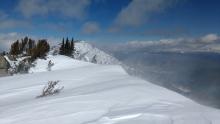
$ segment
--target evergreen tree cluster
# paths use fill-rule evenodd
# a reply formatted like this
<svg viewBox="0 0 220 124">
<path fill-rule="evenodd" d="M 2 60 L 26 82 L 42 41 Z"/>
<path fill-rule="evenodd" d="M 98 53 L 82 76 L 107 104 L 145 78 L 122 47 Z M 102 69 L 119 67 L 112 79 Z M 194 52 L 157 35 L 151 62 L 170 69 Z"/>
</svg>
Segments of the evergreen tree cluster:
<svg viewBox="0 0 220 124">
<path fill-rule="evenodd" d="M 31 54 L 31 59 L 34 60 L 37 58 L 44 58 L 49 51 L 50 50 L 50 46 L 46 39 L 42 39 L 44 40 L 39 40 L 36 46 L 32 49 Z"/>
<path fill-rule="evenodd" d="M 10 54 L 13 55 L 26 54 L 30 55 L 31 53 L 31 51 L 35 45 L 35 41 L 30 38 L 26 37 L 23 39 L 21 39 L 21 43 L 18 39 L 16 42 L 12 43 L 10 51 Z"/>
<path fill-rule="evenodd" d="M 74 46 L 75 48 L 75 44 L 73 43 L 75 43 L 73 37 L 71 41 L 70 41 L 67 37 L 65 41 L 63 37 L 62 43 L 59 50 L 59 54 L 69 56 L 73 55 L 72 54 L 75 50 Z"/>
<path fill-rule="evenodd" d="M 35 41 L 30 38 L 26 37 L 23 40 L 22 38 L 20 43 L 19 40 L 18 40 L 11 45 L 10 52 L 11 55 L 16 55 L 14 56 L 25 54 L 31 56 L 32 61 L 33 60 L 39 57 L 41 58 L 45 56 L 48 51 L 49 53 L 50 47 L 49 43 L 45 39 L 41 40 L 38 41 L 36 45 Z"/>
</svg>

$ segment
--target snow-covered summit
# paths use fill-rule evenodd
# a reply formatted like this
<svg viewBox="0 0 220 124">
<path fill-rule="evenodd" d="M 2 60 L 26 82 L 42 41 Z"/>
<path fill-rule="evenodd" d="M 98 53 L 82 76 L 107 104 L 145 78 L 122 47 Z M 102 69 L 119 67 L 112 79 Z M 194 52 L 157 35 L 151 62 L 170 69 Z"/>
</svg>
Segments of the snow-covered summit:
<svg viewBox="0 0 220 124">
<path fill-rule="evenodd" d="M 200 105 L 185 97 L 174 92 L 140 79 L 129 76 L 123 68 L 119 65 L 112 65 L 118 63 L 118 61 L 109 55 L 96 48 L 84 42 L 76 43 L 76 50 L 82 61 L 83 57 L 87 62 L 80 61 L 63 55 L 53 55 L 51 51 L 44 59 L 37 59 L 34 64 L 35 66 L 29 69 L 30 74 L 7 77 L 0 78 L 0 124 L 46 124 L 50 123 L 55 124 L 128 124 L 209 124 L 220 124 L 220 110 Z M 46 85 L 48 81 L 59 81 L 59 87 L 62 87 L 62 91 L 58 94 L 53 95 L 40 98 L 35 98 L 42 93 L 42 89 Z M 90 63 L 94 60 L 94 55 L 98 64 Z M 48 65 L 51 61 L 53 63 L 49 70 Z"/>
<path fill-rule="evenodd" d="M 75 60 L 61 55 L 57 55 L 55 56 L 49 56 L 48 60 L 50 59 L 55 62 L 53 71 L 41 72 L 47 60 L 38 60 L 39 65 L 39 69 L 37 73 L 0 78 L 0 124 L 46 124 L 50 123 L 55 124 L 127 124 L 206 124 L 220 124 L 220 110 L 210 108 L 198 104 L 176 93 L 137 78 L 129 76 L 120 66 L 114 65 L 98 65 Z M 59 85 L 65 88 L 58 94 L 41 98 L 36 98 L 36 96 L 40 95 L 45 84 L 49 81 L 54 81 L 59 80 L 60 81 Z"/>
</svg>

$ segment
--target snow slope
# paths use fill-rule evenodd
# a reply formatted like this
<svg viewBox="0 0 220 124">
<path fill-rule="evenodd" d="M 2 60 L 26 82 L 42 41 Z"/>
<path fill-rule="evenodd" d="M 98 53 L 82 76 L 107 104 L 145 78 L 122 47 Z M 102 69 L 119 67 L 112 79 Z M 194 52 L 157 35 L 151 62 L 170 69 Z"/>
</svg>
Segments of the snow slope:
<svg viewBox="0 0 220 124">
<path fill-rule="evenodd" d="M 61 56 L 49 56 L 48 60 L 38 60 L 35 70 L 36 73 L 0 78 L 0 124 L 220 124 L 220 111 L 216 109 L 211 108 L 200 105 L 176 93 L 137 78 L 129 76 L 120 66 L 112 65 L 97 65 L 89 63 L 77 61 L 67 57 Z M 64 89 L 58 94 L 41 98 L 36 98 L 36 96 L 40 95 L 42 89 L 47 82 L 52 80 L 60 80 L 60 86 L 64 86 Z M 51 59 L 55 64 L 50 72 L 45 71 L 46 66 L 44 64 Z"/>
<path fill-rule="evenodd" d="M 95 57 L 98 65 L 99 64 L 108 64 L 112 65 L 117 64 L 117 65 L 121 64 L 117 59 L 110 55 L 95 47 L 88 43 L 84 41 L 79 41 L 81 42 L 76 42 L 75 44 L 75 48 L 79 55 L 77 56 L 78 55 L 74 56 L 80 60 L 83 60 L 88 62 L 92 62 L 92 61 L 95 55 Z"/>
<path fill-rule="evenodd" d="M 51 70 L 58 70 L 67 69 L 71 67 L 72 68 L 80 67 L 82 66 L 91 65 L 91 63 L 79 61 L 80 60 L 75 60 L 71 58 L 66 56 L 60 55 L 52 56 L 54 55 L 49 55 L 45 58 L 47 59 L 37 59 L 34 63 L 35 67 L 30 68 L 29 73 L 42 72 L 48 71 L 48 64 L 50 60 L 51 62 L 55 65 L 51 67 Z"/>
</svg>

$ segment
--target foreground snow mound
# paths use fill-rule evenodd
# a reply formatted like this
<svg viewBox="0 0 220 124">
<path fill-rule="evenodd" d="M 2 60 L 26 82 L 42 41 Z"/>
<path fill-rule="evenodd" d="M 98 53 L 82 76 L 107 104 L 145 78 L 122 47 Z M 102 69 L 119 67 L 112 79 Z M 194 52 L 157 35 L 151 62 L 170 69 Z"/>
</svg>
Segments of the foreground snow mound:
<svg viewBox="0 0 220 124">
<path fill-rule="evenodd" d="M 83 61 L 91 62 L 99 64 L 104 64 L 117 65 L 121 64 L 117 59 L 110 55 L 97 48 L 86 42 L 82 41 L 80 42 L 76 42 L 75 44 L 75 48 L 78 53 L 78 57 L 76 54 L 76 58 L 80 60 L 85 60 Z"/>
<path fill-rule="evenodd" d="M 59 56 L 58 57 L 61 62 L 61 57 L 65 64 L 61 65 L 56 61 L 55 65 L 58 65 L 55 70 L 48 72 L 35 73 L 31 74 L 0 78 L 0 123 L 3 124 L 220 124 L 220 111 L 218 110 L 202 106 L 176 93 L 142 80 L 129 76 L 120 66 L 106 65 L 98 65 L 74 61 L 68 69 L 69 61 L 64 61 L 66 58 Z M 38 98 L 36 96 L 40 95 L 44 86 L 46 85 L 48 81 L 54 81 L 59 80 L 59 85 L 65 87 L 59 94 Z M 43 65 L 43 60 L 38 60 Z M 52 57 L 54 60 L 57 59 Z"/>
</svg>

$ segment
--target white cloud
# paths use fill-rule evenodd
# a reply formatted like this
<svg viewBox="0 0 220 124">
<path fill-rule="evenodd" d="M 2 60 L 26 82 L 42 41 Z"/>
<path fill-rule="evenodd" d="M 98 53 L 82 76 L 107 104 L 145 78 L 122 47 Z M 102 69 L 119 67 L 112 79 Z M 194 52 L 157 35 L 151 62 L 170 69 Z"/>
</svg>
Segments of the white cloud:
<svg viewBox="0 0 220 124">
<path fill-rule="evenodd" d="M 134 1 L 130 2 L 128 6 L 122 9 L 120 13 L 118 15 L 115 21 L 116 25 L 123 26 L 137 26 L 141 24 L 147 20 L 154 12 L 157 12 L 162 10 L 170 6 L 174 2 L 178 0 L 132 0 Z"/>
<path fill-rule="evenodd" d="M 9 48 L 11 44 L 12 43 L 17 40 L 21 38 L 22 36 L 19 34 L 15 32 L 10 32 L 12 33 L 0 33 L 0 51 L 3 50 L 7 51 Z"/>
<path fill-rule="evenodd" d="M 216 34 L 208 34 L 202 37 L 201 38 L 201 42 L 206 43 L 212 43 L 220 39 L 218 35 Z"/>
<path fill-rule="evenodd" d="M 87 22 L 83 25 L 82 29 L 82 33 L 88 34 L 92 34 L 96 33 L 100 31 L 100 27 L 98 23 L 94 22 Z"/>
<path fill-rule="evenodd" d="M 182 46 L 190 46 L 190 47 L 194 46 L 203 47 L 207 45 L 210 45 L 214 43 L 215 44 L 220 44 L 220 42 L 218 42 L 220 39 L 220 37 L 216 34 L 208 34 L 200 37 L 194 38 L 185 38 L 183 37 L 171 39 L 163 39 L 152 41 L 131 41 L 126 44 L 129 45 L 134 45 L 138 46 L 138 45 L 143 47 L 150 46 L 165 46 L 163 45 L 170 46 L 177 46 L 175 45 Z"/>
<path fill-rule="evenodd" d="M 0 29 L 6 29 L 20 27 L 24 28 L 31 27 L 31 24 L 29 22 L 22 20 L 7 19 L 3 19 L 1 20 L 0 21 Z"/>
<path fill-rule="evenodd" d="M 17 10 L 22 13 L 25 17 L 30 17 L 38 15 L 43 15 L 54 14 L 62 16 L 69 17 L 77 19 L 80 19 L 84 17 L 86 8 L 90 4 L 90 0 L 20 0 L 17 7 Z"/>
<path fill-rule="evenodd" d="M 206 51 L 213 52 L 220 51 L 220 37 L 216 34 L 208 34 L 201 37 L 193 38 L 181 38 L 167 39 L 163 39 L 151 41 L 132 41 L 128 42 L 124 45 L 126 49 L 127 48 L 141 48 L 158 51 Z"/>
<path fill-rule="evenodd" d="M 163 39 L 151 41 L 130 41 L 125 45 L 136 47 L 143 47 L 158 46 L 166 46 L 164 45 L 168 46 L 171 46 L 179 44 L 184 42 L 188 40 L 183 38 L 178 38 L 176 39 Z"/>
<path fill-rule="evenodd" d="M 48 13 L 48 10 L 43 0 L 20 0 L 18 4 L 18 5 L 17 9 L 26 17 L 31 17 L 31 16 L 39 14 L 39 15 L 43 15 Z"/>
</svg>

